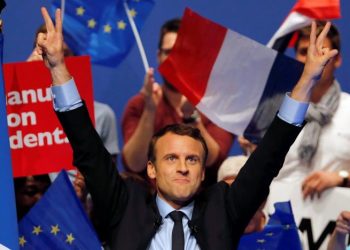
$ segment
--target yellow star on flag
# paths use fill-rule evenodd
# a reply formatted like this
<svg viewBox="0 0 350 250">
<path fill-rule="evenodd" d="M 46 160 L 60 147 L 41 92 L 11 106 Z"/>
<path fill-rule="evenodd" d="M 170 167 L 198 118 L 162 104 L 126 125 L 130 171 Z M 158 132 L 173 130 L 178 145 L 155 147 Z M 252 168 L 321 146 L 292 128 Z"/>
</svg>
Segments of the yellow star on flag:
<svg viewBox="0 0 350 250">
<path fill-rule="evenodd" d="M 131 9 L 129 12 L 129 14 L 132 15 L 130 16 L 134 18 L 137 14 L 136 10 L 135 9 Z"/>
<path fill-rule="evenodd" d="M 33 229 L 32 233 L 36 235 L 38 235 L 42 232 L 43 232 L 40 225 L 38 226 L 34 226 Z"/>
<path fill-rule="evenodd" d="M 93 29 L 94 27 L 95 29 L 96 24 L 97 24 L 95 20 L 94 19 L 90 19 L 89 21 L 88 19 L 88 27 Z"/>
<path fill-rule="evenodd" d="M 21 236 L 20 238 L 19 236 L 19 244 L 22 248 L 26 242 L 27 242 L 24 237 L 25 236 Z"/>
<path fill-rule="evenodd" d="M 125 30 L 127 24 L 122 20 L 121 20 L 117 22 L 117 25 L 118 29 L 123 30 Z"/>
<path fill-rule="evenodd" d="M 54 225 L 56 226 L 51 226 L 51 232 L 49 232 L 55 235 L 57 235 L 57 234 L 60 230 L 58 226 L 59 225 Z"/>
<path fill-rule="evenodd" d="M 72 244 L 72 243 L 75 239 L 72 234 L 72 233 L 66 235 L 67 239 L 66 237 L 66 241 L 68 244 Z"/>
<path fill-rule="evenodd" d="M 111 33 L 112 27 L 108 24 L 107 24 L 103 26 L 104 28 L 104 32 L 107 33 Z"/>
<path fill-rule="evenodd" d="M 79 16 L 83 16 L 85 11 L 85 9 L 81 6 L 77 8 L 76 9 L 76 14 Z"/>
</svg>

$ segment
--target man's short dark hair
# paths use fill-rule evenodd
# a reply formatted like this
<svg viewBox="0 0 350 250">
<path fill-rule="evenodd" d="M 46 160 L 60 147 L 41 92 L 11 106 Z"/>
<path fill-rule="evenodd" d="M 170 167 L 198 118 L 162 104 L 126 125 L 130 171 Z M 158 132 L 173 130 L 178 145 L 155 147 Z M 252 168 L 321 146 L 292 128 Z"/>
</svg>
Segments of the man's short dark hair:
<svg viewBox="0 0 350 250">
<path fill-rule="evenodd" d="M 332 47 L 331 49 L 336 49 L 340 52 L 341 49 L 340 34 L 337 28 L 333 23 L 326 37 L 330 40 Z M 309 39 L 311 31 L 311 27 L 309 26 L 298 30 L 297 33 L 297 39 L 294 47 L 296 51 L 298 47 L 300 40 L 305 39 Z M 326 23 L 325 21 L 317 21 L 317 36 L 320 34 L 324 27 L 325 27 Z"/>
<path fill-rule="evenodd" d="M 186 136 L 188 136 L 198 141 L 202 144 L 204 151 L 204 157 L 203 166 L 204 166 L 208 156 L 208 148 L 206 143 L 205 140 L 201 134 L 200 130 L 197 128 L 192 127 L 188 125 L 182 124 L 173 124 L 164 127 L 154 134 L 150 142 L 148 152 L 148 160 L 154 163 L 156 161 L 155 150 L 155 145 L 159 138 L 163 137 L 165 134 L 170 133 L 177 135 Z"/>
<path fill-rule="evenodd" d="M 158 49 L 161 49 L 162 47 L 164 37 L 166 33 L 173 32 L 177 33 L 180 27 L 181 21 L 182 20 L 178 18 L 174 18 L 174 19 L 169 20 L 162 25 L 160 32 L 160 37 L 158 45 Z"/>
</svg>

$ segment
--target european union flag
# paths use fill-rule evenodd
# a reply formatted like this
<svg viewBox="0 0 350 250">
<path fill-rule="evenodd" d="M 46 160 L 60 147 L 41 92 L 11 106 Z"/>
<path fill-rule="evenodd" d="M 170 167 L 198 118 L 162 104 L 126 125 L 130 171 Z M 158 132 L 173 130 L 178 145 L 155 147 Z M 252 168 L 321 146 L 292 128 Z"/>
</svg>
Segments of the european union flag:
<svg viewBox="0 0 350 250">
<path fill-rule="evenodd" d="M 245 235 L 241 239 L 239 245 L 238 250 L 260 250 L 264 249 L 283 250 L 302 250 L 301 244 L 298 233 L 298 229 L 295 222 L 291 207 L 290 202 L 280 202 L 275 204 L 275 212 L 270 218 L 268 223 L 262 231 Z"/>
<path fill-rule="evenodd" d="M 19 223 L 19 243 L 22 249 L 84 249 L 101 249 L 101 245 L 95 232 L 80 203 L 65 171 L 62 171 L 49 188 L 41 199 L 37 203 Z"/>
<path fill-rule="evenodd" d="M 66 2 L 63 26 L 65 41 L 70 49 L 77 55 L 90 55 L 92 63 L 108 66 L 115 66 L 120 63 L 127 54 L 134 43 L 135 39 L 124 7 L 124 2 L 128 3 L 130 14 L 134 20 L 139 31 L 152 8 L 154 4 L 153 0 L 70 0 Z M 53 0 L 54 9 L 60 8 L 61 0 Z"/>
<path fill-rule="evenodd" d="M 11 249 L 18 249 L 18 236 L 16 212 L 12 170 L 11 159 L 11 154 L 9 144 L 9 139 L 7 123 L 7 118 L 5 96 L 2 67 L 3 57 L 3 35 L 0 29 L 0 101 L 0 157 L 1 161 L 0 172 L 0 250 L 4 247 Z M 0 0 L 0 14 L 5 5 L 5 1 Z"/>
</svg>

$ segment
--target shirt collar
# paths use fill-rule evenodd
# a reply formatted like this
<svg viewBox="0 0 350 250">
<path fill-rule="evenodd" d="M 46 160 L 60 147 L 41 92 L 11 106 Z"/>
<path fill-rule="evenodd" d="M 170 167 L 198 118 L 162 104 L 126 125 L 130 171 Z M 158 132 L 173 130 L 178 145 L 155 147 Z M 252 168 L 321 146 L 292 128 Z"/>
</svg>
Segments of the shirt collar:
<svg viewBox="0 0 350 250">
<path fill-rule="evenodd" d="M 157 195 L 156 197 L 156 201 L 158 209 L 159 209 L 160 214 L 164 219 L 170 213 L 175 210 L 172 206 L 171 206 L 165 201 Z M 194 206 L 194 201 L 192 201 L 192 202 L 185 206 L 179 209 L 178 211 L 180 211 L 184 213 L 188 219 L 189 220 L 191 220 Z"/>
</svg>

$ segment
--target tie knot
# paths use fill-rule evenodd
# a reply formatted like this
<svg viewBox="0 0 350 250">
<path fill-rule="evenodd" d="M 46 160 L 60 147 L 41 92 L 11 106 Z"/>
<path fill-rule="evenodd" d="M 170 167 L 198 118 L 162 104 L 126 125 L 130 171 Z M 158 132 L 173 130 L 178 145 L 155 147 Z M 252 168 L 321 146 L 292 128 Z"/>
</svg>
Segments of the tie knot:
<svg viewBox="0 0 350 250">
<path fill-rule="evenodd" d="M 184 214 L 182 213 L 184 212 L 174 210 L 174 211 L 169 214 L 169 215 L 174 222 L 179 222 L 181 221 L 182 223 L 182 218 Z"/>
</svg>

